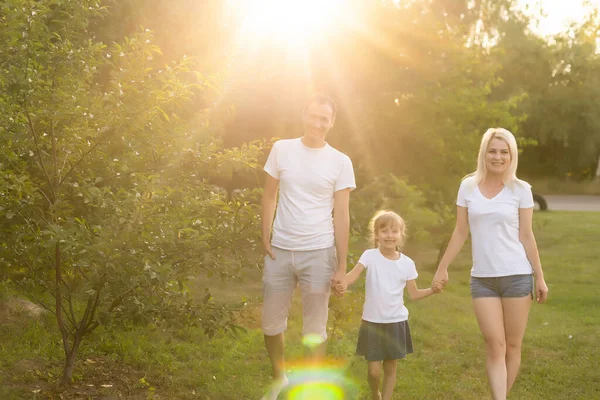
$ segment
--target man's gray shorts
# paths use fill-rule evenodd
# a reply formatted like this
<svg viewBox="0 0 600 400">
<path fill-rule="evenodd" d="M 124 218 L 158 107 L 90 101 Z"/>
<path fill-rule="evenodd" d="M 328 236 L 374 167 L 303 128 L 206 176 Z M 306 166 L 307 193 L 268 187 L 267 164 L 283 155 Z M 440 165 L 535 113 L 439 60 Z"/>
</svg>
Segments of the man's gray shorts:
<svg viewBox="0 0 600 400">
<path fill-rule="evenodd" d="M 516 275 L 497 277 L 471 277 L 470 286 L 471 295 L 473 299 L 478 298 L 490 297 L 509 298 L 518 298 L 530 295 L 533 297 L 533 274 L 526 274 L 524 275 Z"/>
<path fill-rule="evenodd" d="M 337 260 L 335 246 L 329 248 L 305 251 L 292 251 L 271 247 L 275 256 L 275 260 L 266 255 L 264 260 L 263 283 L 263 305 L 262 326 L 263 334 L 271 336 L 285 332 L 293 294 L 296 287 L 299 283 L 302 295 L 303 319 L 303 336 L 310 334 L 316 334 L 324 340 L 327 338 L 326 327 L 328 316 L 328 303 L 331 291 L 331 279 L 337 267 Z"/>
</svg>

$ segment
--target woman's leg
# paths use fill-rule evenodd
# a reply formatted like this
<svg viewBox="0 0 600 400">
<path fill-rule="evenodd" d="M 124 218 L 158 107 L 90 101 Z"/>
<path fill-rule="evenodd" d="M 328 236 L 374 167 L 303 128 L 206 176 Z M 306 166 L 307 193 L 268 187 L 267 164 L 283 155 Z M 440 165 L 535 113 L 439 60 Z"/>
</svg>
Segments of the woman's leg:
<svg viewBox="0 0 600 400">
<path fill-rule="evenodd" d="M 383 360 L 383 369 L 384 373 L 382 389 L 382 400 L 391 400 L 396 380 L 397 360 Z"/>
<path fill-rule="evenodd" d="M 380 378 L 381 372 L 381 361 L 368 361 L 368 383 L 371 391 L 372 399 L 375 400 L 381 400 L 381 395 L 379 391 Z"/>
<path fill-rule="evenodd" d="M 507 395 L 515 381 L 519 370 L 521 359 L 521 347 L 527 324 L 529 311 L 532 303 L 531 295 L 520 298 L 502 298 L 502 303 L 504 314 L 504 326 L 506 341 L 506 355 L 505 359 L 507 371 Z"/>
<path fill-rule="evenodd" d="M 507 372 L 505 359 L 506 355 L 506 346 L 502 302 L 499 297 L 483 297 L 473 299 L 473 305 L 478 323 L 482 334 L 486 344 L 486 367 L 489 384 L 493 400 L 505 400 L 507 393 Z"/>
</svg>

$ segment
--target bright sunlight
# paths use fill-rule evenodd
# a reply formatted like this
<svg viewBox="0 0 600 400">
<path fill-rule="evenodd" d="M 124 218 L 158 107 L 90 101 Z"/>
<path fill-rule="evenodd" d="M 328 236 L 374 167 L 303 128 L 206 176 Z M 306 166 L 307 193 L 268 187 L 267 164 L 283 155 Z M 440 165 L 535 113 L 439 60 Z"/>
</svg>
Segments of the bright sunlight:
<svg viewBox="0 0 600 400">
<path fill-rule="evenodd" d="M 293 42 L 301 43 L 319 36 L 326 30 L 335 24 L 342 1 L 336 0 L 231 0 L 231 5 L 235 6 L 244 17 L 243 22 L 242 34 L 246 40 L 254 40 L 267 37 Z"/>
</svg>

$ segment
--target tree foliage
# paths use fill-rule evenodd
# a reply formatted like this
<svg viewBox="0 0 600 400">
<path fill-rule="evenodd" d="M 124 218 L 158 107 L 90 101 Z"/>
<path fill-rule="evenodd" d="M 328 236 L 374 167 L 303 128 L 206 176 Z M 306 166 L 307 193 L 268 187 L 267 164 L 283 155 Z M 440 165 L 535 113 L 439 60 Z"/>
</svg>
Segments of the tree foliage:
<svg viewBox="0 0 600 400">
<path fill-rule="evenodd" d="M 160 54 L 151 31 L 142 29 L 121 43 L 103 44 L 87 35 L 91 22 L 106 15 L 106 8 L 93 1 L 43 1 L 25 0 L 0 3 L 0 140 L 3 144 L 0 150 L 0 267 L 27 295 L 56 315 L 66 360 L 63 382 L 69 382 L 81 340 L 99 326 L 115 319 L 126 321 L 185 321 L 203 325 L 207 333 L 232 326 L 226 312 L 211 302 L 208 290 L 203 303 L 192 303 L 185 284 L 195 273 L 235 274 L 256 246 L 258 233 L 255 193 L 245 191 L 232 201 L 205 179 L 222 171 L 253 169 L 261 149 L 259 142 L 224 150 L 218 134 L 219 122 L 212 119 L 209 109 L 189 113 L 189 107 L 197 97 L 214 89 L 218 83 L 193 72 L 189 58 L 163 66 L 154 59 Z"/>
</svg>

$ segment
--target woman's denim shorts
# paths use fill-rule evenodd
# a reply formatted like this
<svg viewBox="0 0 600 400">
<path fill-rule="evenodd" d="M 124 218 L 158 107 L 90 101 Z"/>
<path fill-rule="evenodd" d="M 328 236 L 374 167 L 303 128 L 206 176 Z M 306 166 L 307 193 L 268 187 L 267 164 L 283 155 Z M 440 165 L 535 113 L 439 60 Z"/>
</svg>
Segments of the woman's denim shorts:
<svg viewBox="0 0 600 400">
<path fill-rule="evenodd" d="M 516 275 L 497 277 L 471 277 L 470 286 L 471 295 L 473 299 L 478 298 L 492 297 L 505 298 L 519 298 L 531 295 L 533 299 L 533 274 L 526 274 L 524 275 Z"/>
</svg>

